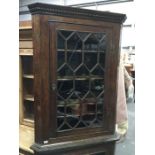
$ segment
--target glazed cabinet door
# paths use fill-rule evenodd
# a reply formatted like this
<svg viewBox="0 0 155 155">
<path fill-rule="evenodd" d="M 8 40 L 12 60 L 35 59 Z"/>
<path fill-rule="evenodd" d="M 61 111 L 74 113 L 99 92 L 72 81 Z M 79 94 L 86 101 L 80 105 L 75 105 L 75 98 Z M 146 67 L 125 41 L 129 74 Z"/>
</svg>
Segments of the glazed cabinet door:
<svg viewBox="0 0 155 155">
<path fill-rule="evenodd" d="M 52 136 L 55 137 L 79 135 L 86 135 L 88 134 L 108 132 L 108 124 L 111 118 L 108 118 L 108 110 L 110 110 L 110 104 L 108 99 L 111 96 L 108 91 L 110 84 L 105 82 L 107 81 L 108 83 L 110 66 L 108 65 L 109 61 L 110 54 L 112 50 L 112 29 L 108 27 L 93 26 L 68 23 L 51 22 L 49 23 L 50 37 L 49 42 L 50 46 L 49 55 L 49 61 L 50 93 L 51 101 L 50 108 L 52 112 L 50 120 L 51 120 L 51 128 Z M 107 98 L 106 95 L 109 95 Z"/>
</svg>

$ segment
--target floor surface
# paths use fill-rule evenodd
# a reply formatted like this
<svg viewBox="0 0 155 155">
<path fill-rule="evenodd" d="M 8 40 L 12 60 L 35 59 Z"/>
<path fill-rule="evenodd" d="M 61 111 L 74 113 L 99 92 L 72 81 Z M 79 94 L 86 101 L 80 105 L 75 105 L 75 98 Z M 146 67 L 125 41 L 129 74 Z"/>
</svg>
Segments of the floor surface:
<svg viewBox="0 0 155 155">
<path fill-rule="evenodd" d="M 116 148 L 115 155 L 135 155 L 135 104 L 133 103 L 127 103 L 128 111 L 128 126 L 129 124 L 128 132 L 126 138 L 123 142 L 119 143 L 116 144 Z"/>
</svg>

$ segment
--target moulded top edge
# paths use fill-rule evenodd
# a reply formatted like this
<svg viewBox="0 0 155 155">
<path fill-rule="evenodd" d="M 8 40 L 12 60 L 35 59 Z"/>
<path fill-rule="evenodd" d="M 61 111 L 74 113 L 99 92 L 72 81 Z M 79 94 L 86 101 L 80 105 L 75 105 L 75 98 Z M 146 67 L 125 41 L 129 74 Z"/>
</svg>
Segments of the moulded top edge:
<svg viewBox="0 0 155 155">
<path fill-rule="evenodd" d="M 28 6 L 29 10 L 32 15 L 36 14 L 51 15 L 67 17 L 77 18 L 88 19 L 102 21 L 109 22 L 118 23 L 122 24 L 126 19 L 126 15 L 124 14 L 110 12 L 91 10 L 78 8 L 66 6 L 59 5 L 55 5 L 40 3 L 34 3 L 29 5 Z"/>
</svg>

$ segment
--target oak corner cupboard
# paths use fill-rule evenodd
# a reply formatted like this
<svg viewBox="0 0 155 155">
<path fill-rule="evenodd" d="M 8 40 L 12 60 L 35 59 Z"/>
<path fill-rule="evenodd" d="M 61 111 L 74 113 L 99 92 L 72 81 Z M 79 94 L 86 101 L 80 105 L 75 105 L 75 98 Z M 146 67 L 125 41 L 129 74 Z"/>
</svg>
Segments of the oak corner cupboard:
<svg viewBox="0 0 155 155">
<path fill-rule="evenodd" d="M 20 22 L 20 31 L 19 35 L 20 43 L 20 106 L 20 154 L 31 155 L 29 154 L 42 155 L 114 155 L 115 143 L 118 138 L 115 132 L 116 110 L 117 88 L 117 77 L 120 55 L 119 47 L 120 43 L 120 37 L 122 24 L 127 17 L 123 14 L 82 9 L 64 6 L 52 5 L 40 3 L 29 4 L 28 8 L 31 14 L 30 18 Z"/>
</svg>

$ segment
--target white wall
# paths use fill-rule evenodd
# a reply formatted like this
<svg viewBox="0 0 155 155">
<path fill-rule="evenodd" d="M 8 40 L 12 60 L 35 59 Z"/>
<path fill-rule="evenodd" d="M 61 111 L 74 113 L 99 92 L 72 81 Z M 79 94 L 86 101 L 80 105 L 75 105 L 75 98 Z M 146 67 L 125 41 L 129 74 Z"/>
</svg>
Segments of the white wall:
<svg viewBox="0 0 155 155">
<path fill-rule="evenodd" d="M 122 40 L 121 45 L 122 47 L 127 46 L 135 46 L 135 3 L 134 1 L 132 2 L 119 3 L 113 4 L 103 5 L 88 7 L 84 7 L 87 9 L 97 10 L 108 11 L 119 13 L 122 13 L 127 15 L 127 20 L 125 21 L 124 25 L 131 25 L 131 27 L 123 27 L 122 34 Z"/>
<path fill-rule="evenodd" d="M 131 25 L 131 27 L 123 27 L 122 36 L 122 40 L 121 45 L 122 47 L 127 46 L 135 46 L 135 10 L 135 3 L 133 0 L 132 2 L 116 3 L 112 4 L 100 5 L 94 6 L 96 5 L 89 7 L 83 7 L 86 9 L 98 10 L 105 11 L 109 11 L 119 13 L 123 13 L 127 15 L 127 19 L 124 24 L 125 25 Z M 20 6 L 24 6 L 31 2 L 38 2 L 54 4 L 61 5 L 70 5 L 83 3 L 96 2 L 102 1 L 100 0 L 77 0 L 79 1 L 71 0 L 20 0 Z"/>
<path fill-rule="evenodd" d="M 135 23 L 135 3 L 133 2 L 126 2 L 124 3 L 117 3 L 113 4 L 101 5 L 97 6 L 97 10 L 108 11 L 114 12 L 127 14 L 128 18 L 125 24 L 130 23 Z M 89 10 L 89 8 L 92 9 L 96 9 L 96 6 L 92 7 L 87 7 Z"/>
<path fill-rule="evenodd" d="M 93 2 L 96 1 L 94 2 L 98 1 L 102 1 L 100 0 L 64 0 L 66 1 L 66 5 L 74 5 L 82 3 L 88 3 Z"/>
</svg>

